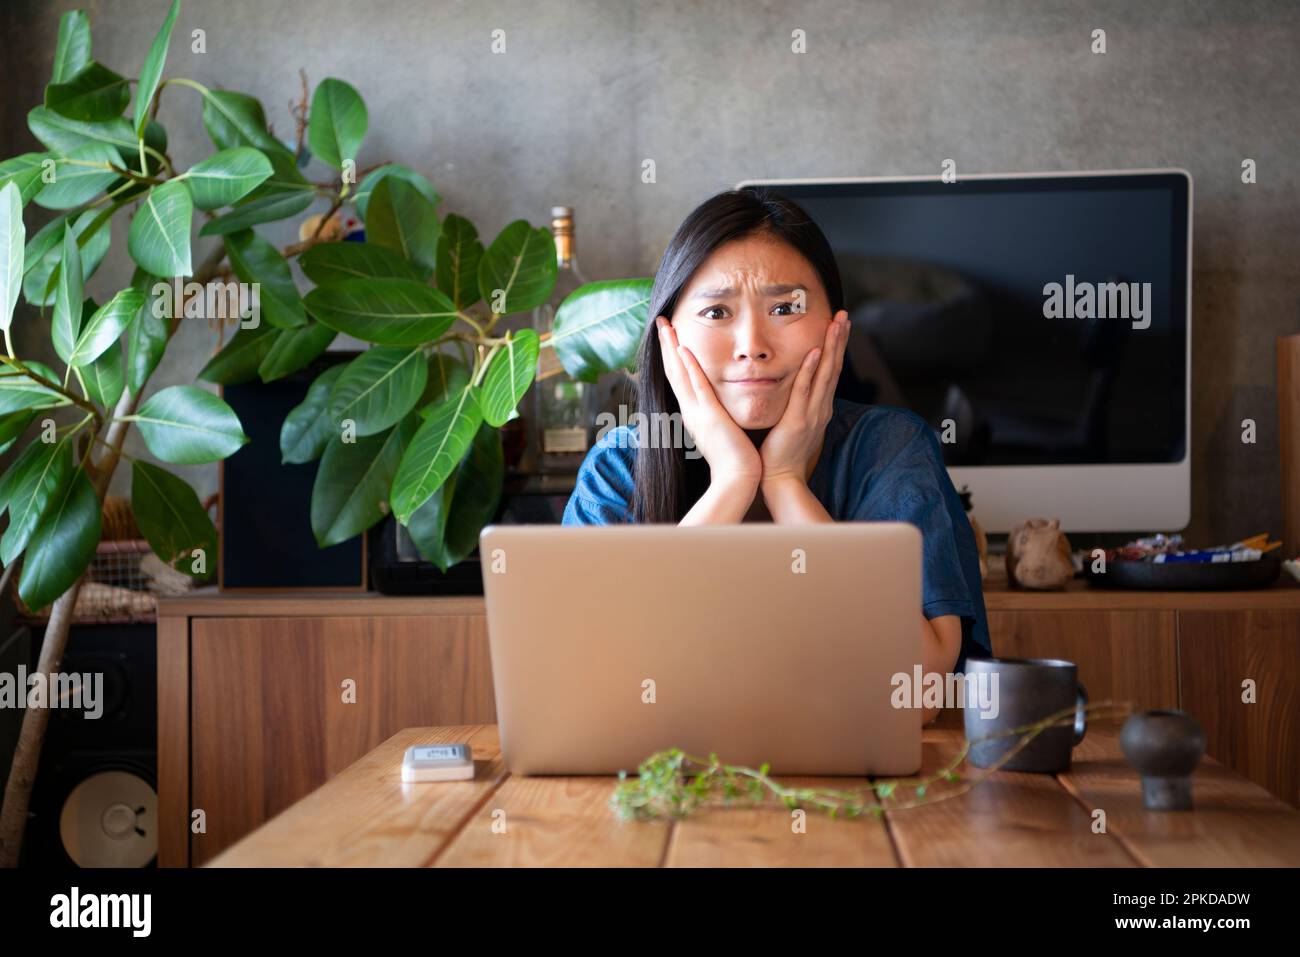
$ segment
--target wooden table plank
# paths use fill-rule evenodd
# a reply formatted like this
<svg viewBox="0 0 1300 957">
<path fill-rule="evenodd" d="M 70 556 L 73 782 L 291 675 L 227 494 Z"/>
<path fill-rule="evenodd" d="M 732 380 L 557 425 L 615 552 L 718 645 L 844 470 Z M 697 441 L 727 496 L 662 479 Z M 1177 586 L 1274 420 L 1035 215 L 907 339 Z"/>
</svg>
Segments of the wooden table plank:
<svg viewBox="0 0 1300 957">
<path fill-rule="evenodd" d="M 1185 867 L 1300 866 L 1300 813 L 1256 784 L 1205 755 L 1193 775 L 1193 812 L 1147 812 L 1142 804 L 1140 776 L 1121 756 L 1118 725 L 1090 726 L 1084 739 L 1075 749 L 1072 772 L 1061 776 L 1061 783 L 1086 808 L 1105 809 L 1107 827 L 1145 867 Z"/>
<path fill-rule="evenodd" d="M 1136 862 L 1115 836 L 1092 834 L 1089 815 L 1052 775 L 998 771 L 965 793 L 927 806 L 887 810 L 896 797 L 885 800 L 886 820 L 904 867 L 1132 867 Z M 922 777 L 933 774 L 954 758 L 964 744 L 964 733 L 954 728 L 924 728 Z M 985 773 L 965 762 L 960 769 L 963 775 Z M 929 797 L 955 785 L 937 785 Z"/>
<path fill-rule="evenodd" d="M 500 757 L 496 725 L 475 725 L 434 728 L 411 728 L 400 731 L 325 784 L 211 860 L 208 866 L 423 866 L 429 863 L 484 801 L 488 800 L 507 775 Z M 413 744 L 447 743 L 468 740 L 477 766 L 474 781 L 403 783 L 399 775 L 404 749 Z"/>
<path fill-rule="evenodd" d="M 664 866 L 683 867 L 897 867 L 898 863 L 884 820 L 870 813 L 857 818 L 829 818 L 824 812 L 808 809 L 796 831 L 794 812 L 774 797 L 756 806 L 745 803 L 724 807 L 698 810 L 675 824 Z M 782 784 L 849 791 L 866 783 L 864 779 L 836 777 L 777 778 Z M 868 791 L 870 804 L 877 804 Z"/>
<path fill-rule="evenodd" d="M 666 822 L 629 823 L 620 821 L 607 804 L 617 779 L 603 776 L 511 776 L 480 809 L 433 864 L 438 867 L 519 867 L 542 866 L 583 867 L 658 867 L 672 826 Z"/>
<path fill-rule="evenodd" d="M 495 725 L 406 729 L 211 862 L 213 866 L 377 865 L 494 866 L 1176 866 L 1188 865 L 1295 866 L 1300 863 L 1300 813 L 1209 758 L 1197 770 L 1194 787 L 1197 808 L 1192 814 L 1147 812 L 1141 807 L 1138 777 L 1119 755 L 1117 726 L 1096 724 L 1075 752 L 1072 772 L 1057 776 L 999 771 L 964 794 L 925 807 L 888 809 L 898 798 L 886 800 L 885 818 L 832 819 L 810 810 L 804 834 L 792 831 L 790 811 L 778 802 L 704 810 L 680 821 L 622 822 L 608 806 L 615 777 L 511 777 L 503 769 Z M 400 759 L 408 744 L 469 740 L 477 763 L 474 781 L 404 785 L 400 780 Z M 923 730 L 923 777 L 946 765 L 962 746 L 962 730 L 943 720 Z M 847 789 L 857 783 L 851 778 L 791 778 L 792 783 Z M 1093 808 L 1107 810 L 1107 832 L 1092 832 Z"/>
</svg>

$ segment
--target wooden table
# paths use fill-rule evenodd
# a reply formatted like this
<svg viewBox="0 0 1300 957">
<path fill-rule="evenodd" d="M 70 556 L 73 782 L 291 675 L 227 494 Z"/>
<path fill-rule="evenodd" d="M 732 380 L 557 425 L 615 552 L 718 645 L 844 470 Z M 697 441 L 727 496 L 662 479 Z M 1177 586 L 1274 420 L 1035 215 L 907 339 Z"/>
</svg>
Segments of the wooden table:
<svg viewBox="0 0 1300 957">
<path fill-rule="evenodd" d="M 835 820 L 809 810 L 804 833 L 793 833 L 790 810 L 774 800 L 763 806 L 699 810 L 682 821 L 622 822 L 606 806 L 616 780 L 612 777 L 513 777 L 501 763 L 496 725 L 404 729 L 329 781 L 212 860 L 208 866 L 852 866 L 879 867 L 981 866 L 1152 867 L 1211 866 L 1300 866 L 1300 813 L 1207 756 L 1194 774 L 1194 812 L 1154 813 L 1142 809 L 1139 778 L 1120 755 L 1116 723 L 1092 725 L 1075 751 L 1071 772 L 1055 776 L 998 771 L 966 793 L 935 804 Z M 469 741 L 476 761 L 473 781 L 403 784 L 398 770 L 409 744 Z M 923 731 L 923 775 L 943 766 L 961 749 L 964 734 L 947 716 Z M 844 788 L 852 778 L 791 778 L 798 782 Z M 1094 809 L 1105 810 L 1105 833 L 1094 833 Z"/>
</svg>

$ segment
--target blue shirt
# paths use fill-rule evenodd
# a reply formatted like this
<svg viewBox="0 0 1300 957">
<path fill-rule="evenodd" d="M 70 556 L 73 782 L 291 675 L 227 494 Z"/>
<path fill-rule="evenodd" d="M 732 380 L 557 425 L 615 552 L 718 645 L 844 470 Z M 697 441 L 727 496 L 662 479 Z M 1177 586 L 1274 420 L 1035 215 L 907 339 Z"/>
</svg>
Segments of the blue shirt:
<svg viewBox="0 0 1300 957">
<path fill-rule="evenodd" d="M 926 619 L 958 614 L 962 622 L 962 644 L 955 671 L 964 671 L 967 656 L 989 656 L 991 649 L 974 532 L 946 469 L 936 432 L 923 418 L 910 410 L 882 405 L 867 405 L 834 397 L 832 417 L 826 429 L 823 447 L 808 487 L 835 521 L 906 521 L 918 527 L 923 537 L 922 604 Z M 626 424 L 607 431 L 587 453 L 561 520 L 563 525 L 601 525 L 627 522 L 633 490 L 637 430 Z"/>
</svg>

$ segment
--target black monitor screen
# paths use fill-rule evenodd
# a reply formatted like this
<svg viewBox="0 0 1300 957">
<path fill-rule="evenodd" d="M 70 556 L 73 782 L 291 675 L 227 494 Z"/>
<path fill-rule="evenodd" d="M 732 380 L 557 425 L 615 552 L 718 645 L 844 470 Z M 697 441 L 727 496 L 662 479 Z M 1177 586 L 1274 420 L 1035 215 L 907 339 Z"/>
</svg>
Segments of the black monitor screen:
<svg viewBox="0 0 1300 957">
<path fill-rule="evenodd" d="M 940 430 L 949 466 L 1162 463 L 1182 460 L 1185 446 L 1188 181 L 1182 174 L 1158 173 L 938 182 L 771 185 L 769 190 L 795 200 L 825 231 L 838 261 L 853 330 L 837 393 L 841 398 L 911 408 Z"/>
</svg>

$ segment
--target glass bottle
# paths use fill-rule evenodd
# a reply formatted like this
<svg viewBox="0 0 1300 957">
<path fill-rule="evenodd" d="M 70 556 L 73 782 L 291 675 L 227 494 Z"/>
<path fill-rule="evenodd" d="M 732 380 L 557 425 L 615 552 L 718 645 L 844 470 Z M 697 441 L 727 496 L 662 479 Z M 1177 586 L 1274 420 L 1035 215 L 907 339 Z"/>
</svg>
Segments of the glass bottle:
<svg viewBox="0 0 1300 957">
<path fill-rule="evenodd" d="M 579 381 L 563 371 L 552 348 L 541 351 L 538 376 L 558 368 L 559 372 L 535 383 L 534 417 L 535 423 L 531 439 L 534 449 L 532 460 L 537 471 L 542 473 L 577 472 L 590 446 L 596 414 L 597 385 Z M 570 294 L 588 281 L 579 268 L 574 237 L 573 207 L 557 206 L 552 208 L 551 228 L 555 239 L 558 273 L 555 287 L 549 301 L 533 310 L 533 327 L 539 335 L 553 331 L 556 311 Z"/>
</svg>

